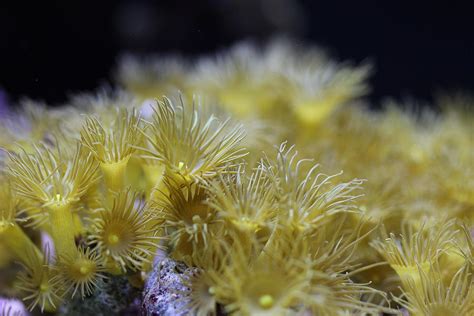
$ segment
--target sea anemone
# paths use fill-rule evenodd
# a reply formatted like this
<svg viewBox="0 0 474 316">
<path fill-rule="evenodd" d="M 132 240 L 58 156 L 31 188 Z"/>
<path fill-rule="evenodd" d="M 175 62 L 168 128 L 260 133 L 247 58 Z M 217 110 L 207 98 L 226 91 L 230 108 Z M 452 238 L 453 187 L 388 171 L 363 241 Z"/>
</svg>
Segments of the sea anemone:
<svg viewBox="0 0 474 316">
<path fill-rule="evenodd" d="M 472 270 L 474 246 L 473 240 L 472 111 L 463 104 L 473 104 L 469 98 L 441 100 L 440 112 L 421 110 L 414 104 L 384 103 L 382 111 L 371 111 L 369 106 L 348 105 L 368 91 L 367 79 L 371 66 L 334 62 L 319 49 L 304 47 L 281 39 L 260 47 L 245 42 L 218 56 L 202 57 L 194 61 L 174 57 L 124 60 L 118 76 L 122 85 L 72 97 L 65 106 L 52 108 L 32 101 L 21 102 L 18 112 L 8 109 L 0 119 L 0 293 L 25 299 L 31 309 L 63 313 L 81 304 L 95 306 L 111 288 L 126 281 L 139 289 L 147 276 L 161 278 L 171 276 L 173 285 L 152 289 L 183 308 L 175 313 L 254 315 L 374 315 L 407 312 L 414 315 L 473 314 Z M 162 274 L 157 254 L 169 257 L 170 267 L 185 267 Z M 164 306 L 157 296 L 144 295 L 150 299 L 143 303 Z M 146 281 L 146 290 L 159 283 Z M 18 275 L 17 289 L 13 279 Z"/>
<path fill-rule="evenodd" d="M 36 147 L 34 153 L 30 154 L 23 150 L 20 154 L 10 153 L 9 172 L 15 192 L 27 205 L 25 209 L 29 220 L 37 227 L 43 225 L 48 222 L 48 228 L 55 244 L 56 251 L 59 255 L 74 256 L 76 251 L 75 239 L 75 228 L 73 212 L 77 210 L 80 199 L 99 178 L 97 171 L 98 166 L 93 160 L 91 155 L 84 152 L 82 147 L 78 145 L 73 153 L 64 153 L 59 150 L 55 153 L 44 144 Z"/>
<path fill-rule="evenodd" d="M 15 286 L 24 293 L 23 300 L 29 302 L 28 309 L 32 310 L 38 305 L 41 311 L 55 311 L 63 299 L 64 291 L 62 280 L 56 277 L 56 272 L 54 267 L 47 262 L 48 254 L 41 259 L 36 258 L 35 254 L 30 254 L 31 258 L 29 261 L 35 263 L 30 266 L 24 265 L 24 270 L 19 273 L 18 278 L 18 282 Z"/>
<path fill-rule="evenodd" d="M 230 264 L 224 268 L 215 287 L 215 294 L 224 305 L 227 313 L 237 313 L 243 315 L 285 315 L 296 309 L 301 308 L 310 286 L 310 270 L 308 265 L 295 258 L 282 257 L 282 253 L 274 253 L 258 252 L 259 247 L 253 247 L 254 251 L 249 251 L 245 245 L 241 247 L 235 244 L 232 248 Z"/>
<path fill-rule="evenodd" d="M 64 285 L 65 292 L 70 292 L 72 289 L 71 297 L 74 297 L 78 291 L 82 298 L 93 293 L 101 281 L 105 279 L 104 270 L 105 272 L 104 261 L 97 250 L 89 248 L 79 248 L 77 254 L 73 257 L 66 257 L 61 260 L 58 268 L 60 272 L 59 277 Z"/>
<path fill-rule="evenodd" d="M 429 227 L 422 227 L 416 232 L 413 227 L 408 224 L 403 225 L 402 230 L 402 234 L 398 237 L 391 233 L 388 237 L 386 232 L 382 229 L 382 234 L 385 240 L 373 240 L 371 244 L 385 259 L 398 274 L 404 287 L 413 282 L 419 286 L 421 281 L 420 268 L 424 274 L 429 274 L 432 266 L 438 259 L 441 254 L 446 250 L 455 232 L 451 229 L 456 221 L 452 220 L 442 225 L 441 229 L 436 230 Z"/>
<path fill-rule="evenodd" d="M 431 315 L 435 316 L 450 315 L 459 315 L 465 316 L 474 314 L 474 293 L 472 269 L 472 264 L 464 264 L 456 273 L 448 286 L 444 285 L 441 274 L 435 265 L 429 276 L 420 266 L 419 271 L 420 279 L 418 283 L 410 279 L 405 286 L 404 297 L 394 299 L 403 306 L 413 315 Z"/>
<path fill-rule="evenodd" d="M 98 210 L 96 215 L 92 220 L 91 232 L 89 236 L 89 244 L 97 246 L 99 253 L 103 254 L 109 261 L 108 265 L 112 272 L 116 264 L 120 270 L 126 271 L 130 270 L 134 271 L 142 267 L 142 264 L 150 260 L 154 252 L 158 248 L 160 238 L 158 235 L 159 230 L 154 229 L 151 223 L 153 217 L 146 205 L 140 198 L 140 194 L 129 189 L 125 189 L 116 193 L 114 198 L 112 207 Z"/>
<path fill-rule="evenodd" d="M 234 226 L 238 229 L 247 229 L 256 232 L 269 227 L 275 219 L 276 211 L 274 200 L 274 194 L 269 180 L 264 171 L 263 166 L 259 166 L 250 174 L 246 174 L 244 166 L 239 166 L 234 174 L 220 175 L 215 181 L 211 181 L 206 189 L 210 192 L 207 204 L 218 212 L 218 216 L 224 219 Z"/>
<path fill-rule="evenodd" d="M 225 171 L 229 166 L 245 155 L 244 149 L 238 146 L 244 135 L 243 131 L 238 125 L 227 130 L 230 120 L 218 123 L 216 117 L 203 118 L 195 108 L 186 111 L 183 99 L 179 105 L 174 105 L 170 99 L 165 98 L 158 102 L 153 115 L 152 122 L 146 122 L 149 131 L 144 133 L 147 146 L 138 148 L 144 152 L 142 158 L 156 160 L 166 167 L 169 175 L 180 175 L 179 179 L 183 179 L 188 182 L 196 181 L 201 182 L 218 174 Z"/>
<path fill-rule="evenodd" d="M 362 180 L 356 179 L 348 182 L 332 185 L 330 181 L 341 174 L 329 175 L 315 172 L 320 165 L 315 164 L 308 168 L 305 164 L 309 159 L 296 160 L 298 152 L 294 150 L 294 146 L 287 147 L 286 142 L 281 144 L 277 151 L 277 156 L 275 160 L 271 160 L 267 158 L 263 160 L 262 165 L 264 169 L 271 181 L 276 202 L 278 206 L 278 211 L 283 218 L 290 223 L 293 228 L 300 230 L 313 230 L 321 220 L 325 219 L 332 215 L 342 212 L 349 212 L 357 210 L 356 206 L 350 203 L 361 195 L 354 195 L 353 192 L 361 188 Z"/>
<path fill-rule="evenodd" d="M 118 115 L 117 119 L 107 128 L 96 118 L 92 116 L 88 117 L 81 132 L 81 141 L 84 147 L 88 149 L 99 163 L 105 179 L 108 189 L 115 191 L 119 190 L 123 187 L 125 180 L 125 173 L 127 165 L 131 156 L 135 150 L 134 146 L 138 144 L 141 138 L 140 125 L 141 119 L 134 109 L 130 113 L 126 110 L 121 110 Z"/>
<path fill-rule="evenodd" d="M 215 238 L 217 224 L 223 222 L 218 219 L 216 211 L 206 204 L 207 192 L 198 184 L 194 183 L 181 185 L 172 178 L 165 178 L 164 183 L 167 193 L 162 193 L 161 199 L 152 200 L 152 204 L 158 225 L 164 229 L 165 235 L 169 238 L 172 249 L 172 253 L 175 257 L 183 259 L 182 256 L 192 255 L 192 253 L 198 249 L 207 248 L 210 239 Z"/>
</svg>

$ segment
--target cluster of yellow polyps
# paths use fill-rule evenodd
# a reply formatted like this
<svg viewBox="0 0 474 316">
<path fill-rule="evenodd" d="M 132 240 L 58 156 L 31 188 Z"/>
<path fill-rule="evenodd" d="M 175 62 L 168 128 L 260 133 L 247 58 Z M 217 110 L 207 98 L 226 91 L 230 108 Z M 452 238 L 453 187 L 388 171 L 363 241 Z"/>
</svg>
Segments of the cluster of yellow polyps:
<svg viewBox="0 0 474 316">
<path fill-rule="evenodd" d="M 64 107 L 48 108 L 30 101 L 1 119 L 0 145 L 4 149 L 0 162 L 0 268 L 4 271 L 19 271 L 14 262 L 22 263 L 18 275 L 1 283 L 0 294 L 20 297 L 31 307 L 52 312 L 74 296 L 92 296 L 106 278 L 127 274 L 135 286 L 145 279 L 156 251 L 165 251 L 171 257 L 198 268 L 198 273 L 183 278 L 190 290 L 183 294 L 190 312 L 199 315 L 215 315 L 218 310 L 237 315 L 353 315 L 408 312 L 414 315 L 474 314 L 473 265 L 474 189 L 474 102 L 465 97 L 439 98 L 438 112 L 387 104 L 377 113 L 366 109 L 361 98 L 368 90 L 368 65 L 351 66 L 334 62 L 319 51 L 284 41 L 276 41 L 262 48 L 245 43 L 214 57 L 204 57 L 192 62 L 170 57 L 142 60 L 126 57 L 119 66 L 118 90 L 73 97 Z"/>
</svg>

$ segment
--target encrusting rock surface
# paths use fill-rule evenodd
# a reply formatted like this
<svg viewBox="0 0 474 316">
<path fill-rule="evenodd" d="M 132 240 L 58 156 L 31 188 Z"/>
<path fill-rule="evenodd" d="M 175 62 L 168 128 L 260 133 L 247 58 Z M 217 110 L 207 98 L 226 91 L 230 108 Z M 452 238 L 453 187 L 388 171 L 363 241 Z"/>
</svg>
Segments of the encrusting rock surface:
<svg viewBox="0 0 474 316">
<path fill-rule="evenodd" d="M 153 270 L 146 281 L 143 293 L 142 308 L 142 315 L 153 316 L 178 316 L 189 315 L 190 311 L 187 308 L 190 299 L 185 295 L 190 290 L 182 283 L 186 278 L 197 272 L 197 268 L 189 268 L 182 262 L 175 261 L 165 257 L 163 260 L 155 262 Z"/>
<path fill-rule="evenodd" d="M 58 311 L 58 315 L 63 316 L 82 316 L 86 315 L 103 316 L 117 315 L 122 316 L 134 316 L 139 315 L 140 309 L 140 290 L 131 285 L 126 276 L 111 276 L 103 281 L 101 285 L 94 294 L 83 299 L 78 297 L 63 304 Z"/>
</svg>

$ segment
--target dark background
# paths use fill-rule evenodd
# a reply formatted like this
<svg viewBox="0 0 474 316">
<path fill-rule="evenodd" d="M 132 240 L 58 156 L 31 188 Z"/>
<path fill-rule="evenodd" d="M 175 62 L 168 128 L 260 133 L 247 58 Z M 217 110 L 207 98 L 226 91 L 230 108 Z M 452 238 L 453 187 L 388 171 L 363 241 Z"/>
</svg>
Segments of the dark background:
<svg viewBox="0 0 474 316">
<path fill-rule="evenodd" d="M 111 74 L 118 55 L 124 51 L 143 53 L 153 52 L 166 53 L 178 52 L 190 56 L 214 52 L 242 39 L 265 40 L 273 35 L 282 33 L 328 49 L 338 59 L 358 62 L 369 58 L 375 63 L 376 71 L 370 80 L 373 88 L 370 98 L 374 104 L 387 96 L 403 99 L 409 97 L 429 102 L 435 92 L 474 91 L 474 46 L 473 9 L 465 3 L 457 1 L 429 2 L 412 1 L 404 3 L 397 1 L 336 1 L 245 0 L 161 1 L 64 1 L 28 1 L 0 2 L 0 88 L 7 91 L 11 101 L 27 96 L 54 104 L 64 102 L 70 93 L 95 89 L 100 85 L 111 81 Z"/>
</svg>

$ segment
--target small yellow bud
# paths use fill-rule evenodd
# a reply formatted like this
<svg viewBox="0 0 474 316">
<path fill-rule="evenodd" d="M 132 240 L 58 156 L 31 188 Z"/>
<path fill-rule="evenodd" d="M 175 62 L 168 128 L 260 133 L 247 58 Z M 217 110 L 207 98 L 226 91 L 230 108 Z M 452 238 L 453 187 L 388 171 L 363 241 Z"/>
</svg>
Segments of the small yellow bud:
<svg viewBox="0 0 474 316">
<path fill-rule="evenodd" d="M 198 215 L 193 215 L 192 219 L 193 223 L 200 223 L 202 221 L 200 216 Z"/>
<path fill-rule="evenodd" d="M 81 266 L 79 269 L 80 274 L 85 275 L 87 275 L 89 273 L 89 269 L 85 266 Z"/>
<path fill-rule="evenodd" d="M 110 234 L 108 237 L 108 241 L 110 245 L 116 245 L 118 243 L 120 238 L 115 234 Z"/>
<path fill-rule="evenodd" d="M 208 292 L 210 295 L 214 295 L 216 293 L 215 288 L 211 286 L 210 288 L 209 286 Z"/>
<path fill-rule="evenodd" d="M 272 296 L 267 294 L 265 295 L 260 296 L 259 300 L 259 304 L 262 308 L 267 309 L 271 308 L 273 306 L 274 302 L 274 300 Z"/>
</svg>

